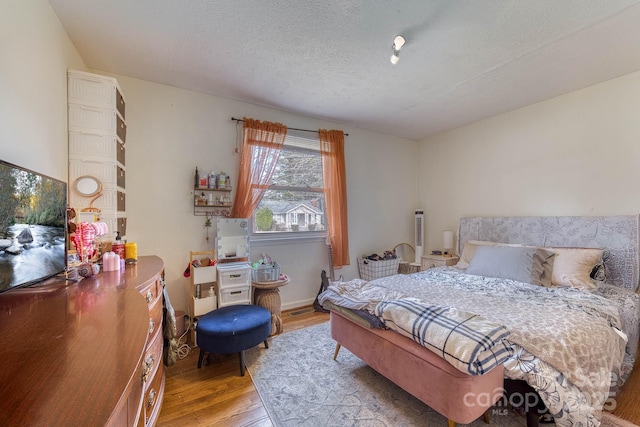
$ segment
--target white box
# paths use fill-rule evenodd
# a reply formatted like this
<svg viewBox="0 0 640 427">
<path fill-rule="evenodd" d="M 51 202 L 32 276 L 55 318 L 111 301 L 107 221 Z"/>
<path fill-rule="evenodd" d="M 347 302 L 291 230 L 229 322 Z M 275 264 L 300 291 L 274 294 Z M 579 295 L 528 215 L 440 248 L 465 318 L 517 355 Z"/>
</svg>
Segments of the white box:
<svg viewBox="0 0 640 427">
<path fill-rule="evenodd" d="M 219 307 L 222 307 L 230 305 L 249 304 L 251 303 L 250 298 L 250 286 L 242 286 L 238 287 L 231 287 L 223 289 L 218 288 L 219 300 Z"/>
<path fill-rule="evenodd" d="M 92 133 L 69 132 L 69 159 L 103 161 L 118 161 L 123 167 L 125 164 L 125 145 L 115 135 L 103 135 Z"/>
<path fill-rule="evenodd" d="M 68 102 L 89 105 L 97 107 L 116 109 L 123 118 L 125 117 L 125 99 L 115 78 L 74 70 L 68 70 Z"/>
<path fill-rule="evenodd" d="M 100 108 L 87 105 L 77 104 L 69 104 L 69 131 L 92 133 L 97 133 L 116 136 L 117 114 L 115 110 Z"/>
<path fill-rule="evenodd" d="M 125 169 L 120 166 L 114 161 L 106 162 L 87 160 L 75 160 L 71 159 L 69 162 L 69 176 L 75 178 L 87 175 L 93 176 L 99 179 L 105 187 L 119 187 L 123 189 L 125 188 Z"/>
<path fill-rule="evenodd" d="M 214 282 L 216 281 L 216 266 L 203 266 L 201 267 L 195 267 L 191 270 L 193 270 L 193 283 L 198 284 Z"/>
<path fill-rule="evenodd" d="M 112 210 L 120 212 L 126 212 L 125 197 L 126 195 L 124 190 L 117 189 L 116 187 L 111 187 L 111 188 L 104 186 L 102 192 L 102 196 L 98 197 L 93 203 L 93 207 L 102 210 Z M 86 197 L 78 195 L 75 191 L 69 191 L 69 201 L 70 207 L 73 207 L 77 209 L 82 209 L 88 207 L 93 197 Z"/>
<path fill-rule="evenodd" d="M 251 265 L 246 264 L 218 264 L 218 282 L 219 288 L 223 288 L 241 286 L 250 286 Z"/>
<path fill-rule="evenodd" d="M 217 298 L 215 295 L 202 298 L 197 298 L 193 297 L 194 307 L 194 311 L 193 316 L 195 317 L 203 315 L 209 313 L 217 308 Z"/>
</svg>

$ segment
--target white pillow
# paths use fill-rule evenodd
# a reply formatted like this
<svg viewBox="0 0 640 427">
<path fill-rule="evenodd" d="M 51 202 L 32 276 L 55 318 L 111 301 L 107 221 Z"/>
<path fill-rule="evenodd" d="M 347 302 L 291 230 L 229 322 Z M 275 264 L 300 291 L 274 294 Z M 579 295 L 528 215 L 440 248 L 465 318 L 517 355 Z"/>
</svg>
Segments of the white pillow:
<svg viewBox="0 0 640 427">
<path fill-rule="evenodd" d="M 603 253 L 603 249 L 589 248 L 562 248 L 550 247 L 545 249 L 551 251 L 555 254 L 551 282 L 553 286 L 564 287 L 572 287 L 581 289 L 592 290 L 597 288 L 597 284 L 590 277 L 591 272 L 596 265 L 602 262 Z"/>
</svg>

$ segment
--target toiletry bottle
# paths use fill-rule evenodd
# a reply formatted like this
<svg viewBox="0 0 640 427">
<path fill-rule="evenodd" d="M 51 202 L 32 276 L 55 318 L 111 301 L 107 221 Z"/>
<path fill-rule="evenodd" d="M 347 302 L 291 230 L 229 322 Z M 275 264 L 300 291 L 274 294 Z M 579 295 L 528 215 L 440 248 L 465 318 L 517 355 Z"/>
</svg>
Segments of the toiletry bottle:
<svg viewBox="0 0 640 427">
<path fill-rule="evenodd" d="M 115 240 L 112 244 L 112 251 L 118 255 L 121 259 L 125 259 L 125 242 L 122 241 L 119 231 L 115 232 L 117 233 Z"/>
<path fill-rule="evenodd" d="M 215 189 L 216 187 L 216 175 L 214 171 L 212 169 L 209 174 L 209 189 Z"/>
<path fill-rule="evenodd" d="M 198 188 L 199 186 L 199 174 L 197 166 L 196 167 L 195 171 L 194 188 Z"/>
</svg>

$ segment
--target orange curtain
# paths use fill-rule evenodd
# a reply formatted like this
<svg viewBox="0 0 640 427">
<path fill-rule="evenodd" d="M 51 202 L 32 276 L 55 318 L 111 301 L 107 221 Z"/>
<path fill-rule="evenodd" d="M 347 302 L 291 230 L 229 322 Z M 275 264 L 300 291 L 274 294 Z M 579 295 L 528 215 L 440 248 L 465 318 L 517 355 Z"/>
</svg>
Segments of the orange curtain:
<svg viewBox="0 0 640 427">
<path fill-rule="evenodd" d="M 268 186 L 278 160 L 287 132 L 287 127 L 279 123 L 264 122 L 244 117 L 243 138 L 241 157 L 237 188 L 231 213 L 233 218 L 250 218 L 263 196 Z"/>
<path fill-rule="evenodd" d="M 337 130 L 324 130 L 320 129 L 319 135 L 323 169 L 323 182 L 326 206 L 327 221 L 327 242 L 331 247 L 334 267 L 339 268 L 350 263 L 349 255 L 347 209 L 346 174 L 344 155 L 344 132 Z"/>
</svg>

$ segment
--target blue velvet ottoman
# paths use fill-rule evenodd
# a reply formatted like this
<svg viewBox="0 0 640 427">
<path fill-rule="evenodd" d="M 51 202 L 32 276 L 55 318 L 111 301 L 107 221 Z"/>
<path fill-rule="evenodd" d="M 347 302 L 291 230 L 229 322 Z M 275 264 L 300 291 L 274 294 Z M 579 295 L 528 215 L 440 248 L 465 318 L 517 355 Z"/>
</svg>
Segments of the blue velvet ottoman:
<svg viewBox="0 0 640 427">
<path fill-rule="evenodd" d="M 200 351 L 198 363 L 198 369 L 202 366 L 205 353 L 217 353 L 222 354 L 239 353 L 241 377 L 245 372 L 244 351 L 263 342 L 268 349 L 267 339 L 271 331 L 271 315 L 268 309 L 254 305 L 233 305 L 214 310 L 199 318 L 196 328 L 196 340 Z"/>
</svg>

